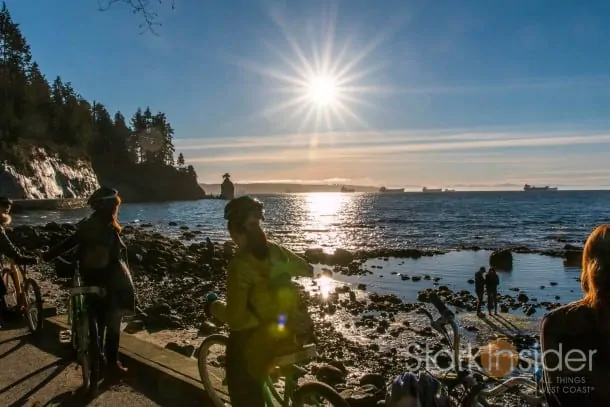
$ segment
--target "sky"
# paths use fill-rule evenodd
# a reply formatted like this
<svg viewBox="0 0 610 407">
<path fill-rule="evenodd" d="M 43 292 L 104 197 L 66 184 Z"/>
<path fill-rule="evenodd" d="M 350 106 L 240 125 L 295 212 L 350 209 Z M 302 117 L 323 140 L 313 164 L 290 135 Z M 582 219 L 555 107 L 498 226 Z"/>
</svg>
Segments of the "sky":
<svg viewBox="0 0 610 407">
<path fill-rule="evenodd" d="M 220 182 L 222 173 L 229 172 L 235 182 L 324 182 L 395 187 L 520 188 L 524 183 L 572 188 L 610 188 L 610 44 L 610 1 L 516 1 L 301 0 L 183 0 L 150 2 L 151 11 L 158 13 L 155 33 L 141 29 L 142 17 L 120 2 L 101 12 L 98 0 L 8 0 L 6 5 L 30 44 L 34 58 L 50 81 L 59 74 L 87 99 L 104 103 L 111 112 L 120 110 L 129 118 L 139 106 L 165 112 L 176 132 L 174 144 L 198 173 L 200 183 Z"/>
</svg>

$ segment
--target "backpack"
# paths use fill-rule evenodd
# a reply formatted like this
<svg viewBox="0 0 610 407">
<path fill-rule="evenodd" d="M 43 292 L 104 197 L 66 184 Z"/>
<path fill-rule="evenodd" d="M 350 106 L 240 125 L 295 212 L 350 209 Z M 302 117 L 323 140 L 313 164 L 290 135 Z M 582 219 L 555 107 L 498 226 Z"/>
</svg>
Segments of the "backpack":
<svg viewBox="0 0 610 407">
<path fill-rule="evenodd" d="M 296 345 L 301 346 L 308 343 L 312 343 L 315 339 L 314 330 L 314 322 L 310 315 L 300 289 L 298 285 L 292 281 L 291 276 L 286 274 L 282 274 L 269 280 L 268 287 L 277 306 L 278 321 L 277 322 L 279 337 L 293 340 Z"/>
</svg>

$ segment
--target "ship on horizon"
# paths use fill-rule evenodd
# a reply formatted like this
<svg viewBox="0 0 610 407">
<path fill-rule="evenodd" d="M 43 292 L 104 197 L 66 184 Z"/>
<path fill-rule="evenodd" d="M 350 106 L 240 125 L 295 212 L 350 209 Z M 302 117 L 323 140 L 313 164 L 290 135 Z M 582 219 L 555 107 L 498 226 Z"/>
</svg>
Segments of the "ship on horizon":
<svg viewBox="0 0 610 407">
<path fill-rule="evenodd" d="M 556 187 L 552 187 L 548 186 L 540 187 L 532 186 L 534 185 L 525 184 L 523 190 L 526 191 L 556 191 L 559 189 Z"/>
<path fill-rule="evenodd" d="M 379 192 L 384 193 L 404 193 L 404 188 L 391 188 L 381 187 L 379 190 Z"/>
<path fill-rule="evenodd" d="M 431 188 L 423 187 L 422 190 L 422 192 L 427 193 L 434 193 L 443 192 L 443 189 L 441 188 Z"/>
<path fill-rule="evenodd" d="M 351 193 L 355 192 L 355 189 L 353 188 L 349 188 L 345 186 L 342 186 L 341 191 L 343 193 Z"/>
</svg>

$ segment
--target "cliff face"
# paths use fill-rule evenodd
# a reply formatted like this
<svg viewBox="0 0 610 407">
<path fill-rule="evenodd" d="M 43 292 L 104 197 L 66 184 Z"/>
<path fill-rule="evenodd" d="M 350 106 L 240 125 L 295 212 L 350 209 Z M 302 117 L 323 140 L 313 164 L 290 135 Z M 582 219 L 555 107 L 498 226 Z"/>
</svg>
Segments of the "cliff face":
<svg viewBox="0 0 610 407">
<path fill-rule="evenodd" d="M 22 169 L 9 162 L 4 160 L 0 164 L 0 195 L 16 199 L 86 198 L 99 187 L 99 182 L 90 162 L 80 159 L 67 163 L 55 155 L 49 154 L 45 149 L 36 147 L 29 151 L 30 158 Z"/>
</svg>

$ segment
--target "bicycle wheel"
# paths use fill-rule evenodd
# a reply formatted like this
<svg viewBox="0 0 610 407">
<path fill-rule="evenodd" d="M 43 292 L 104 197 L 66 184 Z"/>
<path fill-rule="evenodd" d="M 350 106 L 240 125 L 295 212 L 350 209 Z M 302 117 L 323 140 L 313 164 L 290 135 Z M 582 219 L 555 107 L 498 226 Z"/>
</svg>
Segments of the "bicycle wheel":
<svg viewBox="0 0 610 407">
<path fill-rule="evenodd" d="M 97 392 L 99 384 L 99 375 L 100 353 L 99 345 L 97 339 L 97 325 L 92 317 L 81 314 L 79 323 L 77 324 L 78 328 L 78 360 L 81 366 L 81 370 L 83 381 L 83 389 L 94 395 Z"/>
<path fill-rule="evenodd" d="M 89 368 L 90 372 L 89 377 L 89 392 L 94 395 L 97 393 L 100 379 L 100 365 L 101 353 L 100 349 L 98 328 L 96 318 L 90 315 L 89 320 L 89 336 L 87 352 L 89 361 Z"/>
<path fill-rule="evenodd" d="M 24 286 L 24 296 L 26 303 L 26 318 L 29 330 L 34 334 L 40 331 L 43 325 L 43 320 L 42 299 L 40 289 L 36 281 L 30 278 L 26 278 Z"/>
<path fill-rule="evenodd" d="M 316 406 L 317 407 L 325 406 L 342 407 L 350 407 L 347 401 L 335 390 L 331 387 L 323 383 L 317 382 L 307 382 L 297 388 L 292 397 L 293 402 L 292 407 Z"/>
<path fill-rule="evenodd" d="M 2 275 L 6 289 L 5 298 L 5 302 L 8 310 L 12 310 L 19 305 L 17 292 L 17 288 L 19 284 L 17 277 L 11 272 L 7 272 Z"/>
<path fill-rule="evenodd" d="M 204 339 L 199 348 L 198 355 L 198 367 L 201 380 L 205 390 L 215 407 L 223 407 L 230 406 L 228 389 L 226 383 L 225 357 L 228 338 L 220 334 L 215 334 Z M 221 349 L 214 349 L 218 347 Z"/>
</svg>

